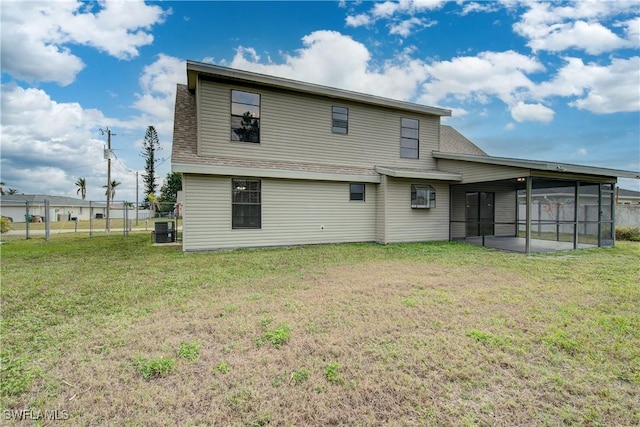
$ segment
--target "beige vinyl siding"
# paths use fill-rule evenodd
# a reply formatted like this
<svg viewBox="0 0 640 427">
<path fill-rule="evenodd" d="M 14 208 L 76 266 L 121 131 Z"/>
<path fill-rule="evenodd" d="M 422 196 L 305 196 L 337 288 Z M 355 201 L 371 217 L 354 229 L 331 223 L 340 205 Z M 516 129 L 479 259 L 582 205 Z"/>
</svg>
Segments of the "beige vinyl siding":
<svg viewBox="0 0 640 427">
<path fill-rule="evenodd" d="M 419 241 L 448 240 L 449 236 L 449 185 L 440 182 L 419 180 L 387 178 L 387 205 L 386 209 L 387 215 L 386 223 L 387 227 L 386 234 L 388 242 L 404 242 Z M 424 209 L 411 209 L 411 184 L 424 185 L 430 185 L 436 189 L 436 208 Z"/>
<path fill-rule="evenodd" d="M 516 194 L 512 184 L 505 183 L 485 183 L 479 184 L 456 186 L 452 187 L 451 196 L 451 236 L 453 239 L 466 237 L 466 228 L 464 222 L 466 219 L 466 192 L 491 192 L 495 193 L 494 206 L 494 216 L 496 224 L 494 231 L 496 236 L 514 236 L 516 228 L 515 224 L 516 218 Z"/>
<path fill-rule="evenodd" d="M 349 200 L 349 182 L 310 181 L 275 179 L 262 179 L 261 193 L 262 209 L 262 229 L 231 229 L 231 177 L 184 174 L 183 185 L 185 194 L 184 211 L 183 250 L 188 251 L 243 247 L 275 246 L 282 245 L 366 241 L 374 241 L 376 237 L 376 184 L 366 184 L 366 202 Z"/>
<path fill-rule="evenodd" d="M 308 95 L 262 88 L 258 89 L 205 81 L 199 83 L 198 118 L 200 155 L 280 161 L 286 161 L 364 167 L 380 165 L 434 169 L 437 165 L 430 152 L 438 149 L 439 133 L 439 117 L 426 114 L 405 113 L 390 109 Z M 230 141 L 230 92 L 233 88 L 261 94 L 260 129 L 260 144 Z M 400 159 L 400 123 L 402 117 L 420 119 L 420 159 Z M 332 106 L 349 107 L 348 135 L 332 133 Z"/>
<path fill-rule="evenodd" d="M 376 196 L 377 203 L 376 210 L 376 241 L 383 244 L 387 244 L 387 237 L 386 233 L 387 227 L 387 207 L 386 198 L 388 193 L 387 190 L 388 177 L 386 175 L 382 175 L 380 184 L 376 186 L 377 195 Z"/>
<path fill-rule="evenodd" d="M 483 164 L 454 160 L 442 159 L 438 159 L 438 169 L 450 172 L 461 173 L 463 176 L 463 183 L 469 183 L 502 180 L 529 176 L 531 172 L 527 169 L 518 168 L 507 166 Z"/>
</svg>

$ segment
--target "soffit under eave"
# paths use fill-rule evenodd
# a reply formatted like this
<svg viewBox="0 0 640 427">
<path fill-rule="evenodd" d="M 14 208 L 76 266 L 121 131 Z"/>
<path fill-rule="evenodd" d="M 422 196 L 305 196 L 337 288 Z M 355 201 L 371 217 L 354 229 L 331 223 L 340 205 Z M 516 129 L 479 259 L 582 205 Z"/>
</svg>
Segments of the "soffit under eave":
<svg viewBox="0 0 640 427">
<path fill-rule="evenodd" d="M 452 181 L 463 181 L 463 175 L 459 173 L 440 171 L 427 171 L 413 170 L 399 169 L 381 166 L 375 166 L 375 171 L 382 175 L 398 178 L 422 179 L 427 180 Z"/>
</svg>

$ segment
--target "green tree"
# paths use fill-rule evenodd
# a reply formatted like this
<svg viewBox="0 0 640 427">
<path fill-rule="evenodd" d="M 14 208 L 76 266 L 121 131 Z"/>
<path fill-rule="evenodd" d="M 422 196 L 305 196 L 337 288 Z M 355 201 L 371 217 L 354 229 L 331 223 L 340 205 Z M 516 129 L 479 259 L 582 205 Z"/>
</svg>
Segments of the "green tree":
<svg viewBox="0 0 640 427">
<path fill-rule="evenodd" d="M 4 190 L 5 183 L 4 182 L 0 182 L 0 195 L 4 195 L 6 194 Z"/>
<path fill-rule="evenodd" d="M 148 195 L 151 194 L 155 195 L 157 186 L 155 174 L 156 159 L 155 156 L 156 152 L 161 149 L 158 137 L 157 132 L 153 126 L 148 126 L 143 143 L 143 148 L 141 155 L 145 160 L 145 172 L 142 174 L 145 194 L 147 194 L 143 202 L 142 207 L 147 209 L 149 206 L 149 199 Z"/>
<path fill-rule="evenodd" d="M 181 173 L 173 172 L 168 173 L 162 186 L 160 191 L 161 211 L 163 212 L 167 212 L 172 210 L 177 200 L 177 193 L 182 190 L 182 177 Z"/>
<path fill-rule="evenodd" d="M 86 183 L 86 179 L 84 178 L 78 178 L 78 179 L 75 183 L 75 184 L 78 188 L 77 190 L 77 194 L 81 194 L 82 200 L 85 200 L 87 191 Z"/>
</svg>

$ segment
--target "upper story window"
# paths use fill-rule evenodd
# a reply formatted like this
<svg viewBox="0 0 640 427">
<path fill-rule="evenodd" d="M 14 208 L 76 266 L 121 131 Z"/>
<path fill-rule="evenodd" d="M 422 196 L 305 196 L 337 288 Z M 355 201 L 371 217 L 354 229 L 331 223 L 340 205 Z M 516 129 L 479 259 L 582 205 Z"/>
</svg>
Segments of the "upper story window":
<svg viewBox="0 0 640 427">
<path fill-rule="evenodd" d="M 253 93 L 236 90 L 231 90 L 231 141 L 243 141 L 255 143 L 260 143 L 260 94 Z"/>
<path fill-rule="evenodd" d="M 419 156 L 419 120 L 415 119 L 401 118 L 401 130 L 400 153 L 400 158 L 406 158 L 417 159 Z"/>
<path fill-rule="evenodd" d="M 343 107 L 333 106 L 332 109 L 332 132 L 340 134 L 348 134 L 348 120 L 349 112 L 348 108 Z"/>
</svg>

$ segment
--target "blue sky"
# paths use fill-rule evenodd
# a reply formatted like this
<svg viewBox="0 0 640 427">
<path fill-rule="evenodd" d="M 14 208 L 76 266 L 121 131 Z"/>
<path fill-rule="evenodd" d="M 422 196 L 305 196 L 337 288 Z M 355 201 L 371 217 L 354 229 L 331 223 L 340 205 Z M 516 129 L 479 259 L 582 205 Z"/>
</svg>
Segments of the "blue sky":
<svg viewBox="0 0 640 427">
<path fill-rule="evenodd" d="M 163 150 L 159 152 L 158 180 L 160 184 L 170 169 L 175 84 L 186 82 L 185 59 L 201 61 L 450 109 L 453 116 L 445 120 L 491 155 L 572 163 L 636 171 L 640 170 L 640 1 L 541 2 L 508 0 L 476 2 L 425 0 L 392 2 L 171 2 L 24 2 L 2 1 L 1 181 L 25 194 L 76 195 L 75 181 L 82 176 L 88 181 L 88 199 L 103 199 L 107 168 L 102 151 L 107 139 L 98 130 L 109 127 L 115 135 L 111 141 L 118 160 L 113 162 L 113 178 L 123 183 L 116 189 L 116 199 L 135 200 L 135 171 L 144 172 L 144 160 L 139 153 L 147 125 L 157 128 Z M 620 187 L 640 190 L 639 180 L 620 180 Z"/>
</svg>

